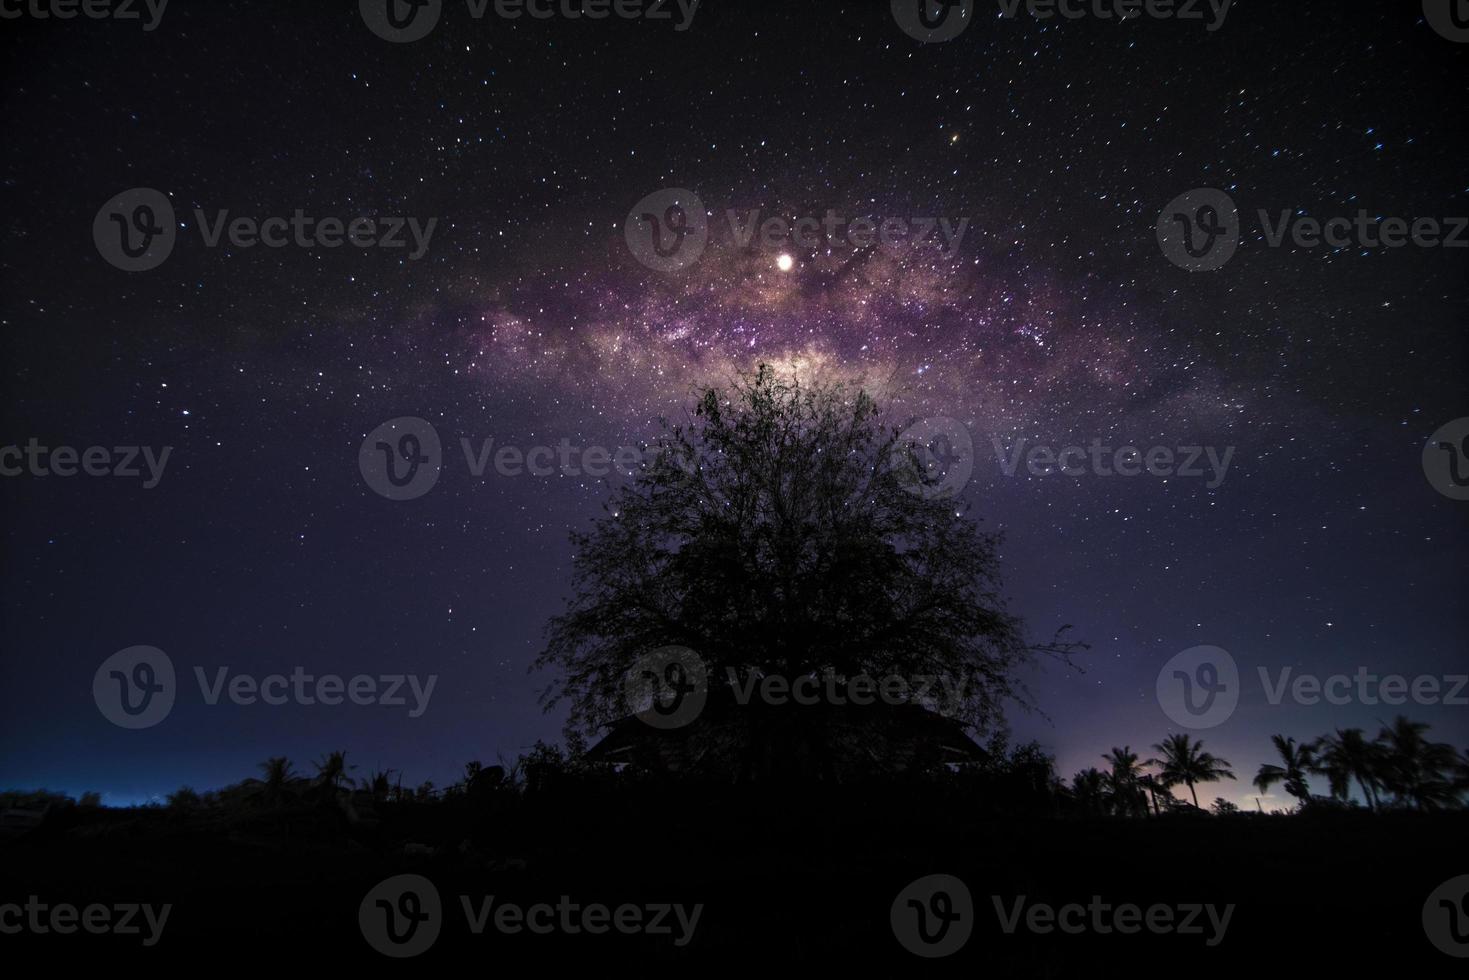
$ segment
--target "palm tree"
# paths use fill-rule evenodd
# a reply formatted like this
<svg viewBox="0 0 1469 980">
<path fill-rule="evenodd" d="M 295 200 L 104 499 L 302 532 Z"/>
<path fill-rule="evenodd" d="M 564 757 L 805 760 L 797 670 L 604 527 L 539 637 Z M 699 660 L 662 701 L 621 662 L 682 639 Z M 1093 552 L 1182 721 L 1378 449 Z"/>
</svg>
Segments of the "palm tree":
<svg viewBox="0 0 1469 980">
<path fill-rule="evenodd" d="M 332 795 L 344 785 L 352 786 L 353 780 L 347 773 L 358 768 L 354 765 L 348 766 L 345 761 L 346 751 L 335 751 L 330 753 L 321 760 L 314 763 L 318 773 L 318 784 L 333 791 Z"/>
<path fill-rule="evenodd" d="M 1110 803 L 1105 775 L 1093 767 L 1078 772 L 1072 779 L 1072 796 L 1083 811 L 1093 814 L 1104 814 Z"/>
<path fill-rule="evenodd" d="M 1102 758 L 1112 767 L 1105 777 L 1115 804 L 1120 811 L 1128 815 L 1136 815 L 1140 809 L 1145 815 L 1147 808 L 1139 783 L 1142 775 L 1142 766 L 1149 763 L 1140 763 L 1138 755 L 1130 751 L 1130 745 L 1119 748 L 1114 746 L 1110 753 L 1103 754 Z"/>
<path fill-rule="evenodd" d="M 1161 766 L 1160 779 L 1163 786 L 1171 787 L 1181 783 L 1189 788 L 1196 809 L 1199 805 L 1195 787 L 1197 783 L 1215 782 L 1222 778 L 1236 779 L 1229 762 L 1203 750 L 1201 741 L 1195 742 L 1186 733 L 1169 736 L 1153 748 L 1164 756 L 1157 764 Z"/>
<path fill-rule="evenodd" d="M 261 795 L 265 803 L 273 805 L 279 802 L 284 795 L 289 783 L 295 776 L 290 761 L 285 757 L 272 757 L 258 765 L 264 776 L 262 782 Z"/>
<path fill-rule="evenodd" d="M 1455 750 L 1449 744 L 1429 742 L 1424 736 L 1430 726 L 1398 716 L 1391 727 L 1384 727 L 1377 738 L 1379 772 L 1378 777 L 1385 788 L 1392 792 L 1398 804 L 1410 803 L 1419 811 L 1434 810 L 1457 806 L 1460 801 L 1451 776 L 1458 758 Z"/>
<path fill-rule="evenodd" d="M 1328 776 L 1332 796 L 1344 800 L 1348 799 L 1350 782 L 1354 779 L 1358 782 L 1369 808 L 1375 811 L 1378 806 L 1380 748 L 1366 740 L 1361 729 L 1354 728 L 1345 730 L 1338 729 L 1334 734 L 1321 737 L 1311 746 L 1315 760 L 1310 770 Z"/>
<path fill-rule="evenodd" d="M 381 803 L 386 801 L 392 794 L 393 785 L 391 776 L 396 771 L 392 769 L 385 769 L 374 772 L 363 781 L 365 787 L 369 792 L 371 798 L 374 803 Z"/>
<path fill-rule="evenodd" d="M 1145 788 L 1151 801 L 1153 814 L 1158 816 L 1161 812 L 1158 802 L 1158 793 L 1161 788 L 1167 796 L 1167 787 L 1163 785 L 1160 777 L 1151 773 L 1145 773 L 1139 777 L 1140 785 Z M 1148 760 L 1147 765 L 1158 765 L 1157 760 Z"/>
<path fill-rule="evenodd" d="M 1311 744 L 1298 745 L 1294 739 L 1277 734 L 1272 736 L 1272 741 L 1283 765 L 1262 764 L 1253 783 L 1265 794 L 1275 783 L 1282 783 L 1286 791 L 1298 800 L 1303 807 L 1310 799 L 1306 772 L 1312 768 L 1314 758 Z"/>
</svg>

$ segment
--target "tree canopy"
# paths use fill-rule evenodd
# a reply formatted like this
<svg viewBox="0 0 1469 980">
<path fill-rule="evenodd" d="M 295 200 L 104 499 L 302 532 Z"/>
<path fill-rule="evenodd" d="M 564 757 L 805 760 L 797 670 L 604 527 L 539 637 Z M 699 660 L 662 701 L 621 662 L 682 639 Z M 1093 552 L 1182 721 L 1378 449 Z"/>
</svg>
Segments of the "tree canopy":
<svg viewBox="0 0 1469 980">
<path fill-rule="evenodd" d="M 690 648 L 706 663 L 714 696 L 730 675 L 932 677 L 947 692 L 946 713 L 978 729 L 1002 718 L 1005 701 L 1029 702 L 1016 670 L 1042 651 L 1064 656 L 1078 647 L 1058 636 L 1042 646 L 1027 642 L 1021 621 L 1007 609 L 999 573 L 999 536 L 981 529 L 962 497 L 934 485 L 928 446 L 916 445 L 884 423 L 878 403 L 856 382 L 807 383 L 764 366 L 724 386 L 701 389 L 685 425 L 667 423 L 630 483 L 616 489 L 589 531 L 574 533 L 574 595 L 547 627 L 547 644 L 535 666 L 558 672 L 543 698 L 547 706 L 570 702 L 569 730 L 589 734 L 629 713 L 622 694 L 624 677 L 641 655 L 670 644 Z"/>
</svg>

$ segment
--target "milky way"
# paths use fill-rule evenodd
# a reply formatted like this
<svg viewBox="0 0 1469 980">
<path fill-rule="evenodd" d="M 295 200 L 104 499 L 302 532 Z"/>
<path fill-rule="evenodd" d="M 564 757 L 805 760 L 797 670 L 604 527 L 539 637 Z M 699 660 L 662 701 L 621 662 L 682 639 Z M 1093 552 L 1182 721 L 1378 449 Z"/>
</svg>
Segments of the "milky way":
<svg viewBox="0 0 1469 980">
<path fill-rule="evenodd" d="M 451 779 L 468 756 L 490 760 L 559 734 L 527 670 L 570 584 L 568 533 L 598 515 L 609 486 L 587 474 L 507 477 L 468 469 L 460 445 L 632 444 L 685 411 L 692 391 L 768 361 L 811 378 L 863 378 L 899 422 L 954 418 L 973 435 L 969 513 L 1005 533 L 1006 588 L 1038 639 L 1071 622 L 1091 653 L 1030 678 L 1042 715 L 1015 717 L 1017 735 L 1041 739 L 1067 776 L 1115 745 L 1150 746 L 1171 728 L 1154 688 L 1169 658 L 1200 643 L 1228 648 L 1243 667 L 1443 673 L 1463 664 L 1469 520 L 1426 482 L 1419 460 L 1430 433 L 1469 412 L 1463 251 L 1270 247 L 1254 214 L 1440 216 L 1469 213 L 1461 125 L 1466 49 L 1445 42 L 1405 3 L 1342 13 L 1336 3 L 1236 4 L 1220 30 L 1174 21 L 979 20 L 956 41 L 921 45 L 897 28 L 884 4 L 704 5 L 689 31 L 625 22 L 446 22 L 427 40 L 396 46 L 370 34 L 351 5 L 279 4 L 272 19 L 221 5 L 175 5 L 148 35 L 98 24 L 17 22 L 3 123 L 18 147 L 5 161 L 4 440 L 175 447 L 165 480 L 146 491 L 100 480 L 5 480 L 3 771 L 15 781 L 135 799 L 239 779 L 270 754 L 305 759 L 339 747 L 417 778 Z M 139 642 L 165 648 L 182 665 L 441 673 L 432 709 L 416 720 L 304 710 L 269 716 L 183 703 L 167 727 L 120 741 L 86 696 L 97 663 Z M 422 259 L 380 250 L 206 247 L 194 209 L 238 215 L 407 215 L 439 221 Z M 180 214 L 179 247 L 158 270 L 126 275 L 103 260 L 89 235 L 100 204 L 132 187 L 158 188 Z M 1237 257 L 1216 273 L 1191 273 L 1166 258 L 1154 231 L 1166 204 L 1197 187 L 1224 191 L 1248 220 Z M 420 500 L 388 502 L 363 483 L 358 451 L 385 420 L 412 416 L 430 421 L 446 447 L 443 478 Z M 1342 724 L 1375 729 L 1382 708 L 1275 705 L 1251 687 L 1234 718 L 1204 736 L 1241 771 L 1253 771 L 1276 731 L 1305 739 Z M 1093 446 L 1230 451 L 1227 477 L 1005 471 L 1011 452 Z M 870 249 L 852 241 L 741 243 L 737 232 L 754 209 L 764 218 L 947 220 L 955 241 Z M 710 226 L 708 247 L 686 267 L 662 272 L 638 260 L 625 228 L 640 201 L 678 187 L 697 193 Z M 1466 742 L 1465 716 L 1440 706 L 1415 711 L 1441 738 Z M 1219 791 L 1253 806 L 1245 781 Z"/>
</svg>

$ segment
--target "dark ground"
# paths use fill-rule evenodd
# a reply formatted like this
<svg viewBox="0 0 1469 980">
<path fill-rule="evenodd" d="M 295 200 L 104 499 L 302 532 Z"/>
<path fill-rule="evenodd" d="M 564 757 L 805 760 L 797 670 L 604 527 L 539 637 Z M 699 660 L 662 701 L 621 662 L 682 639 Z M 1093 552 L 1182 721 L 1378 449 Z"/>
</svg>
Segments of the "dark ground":
<svg viewBox="0 0 1469 980">
<path fill-rule="evenodd" d="M 1467 814 L 1339 813 L 1297 817 L 1175 815 L 1144 819 L 966 816 L 964 808 L 929 789 L 890 794 L 902 807 L 883 806 L 858 790 L 817 801 L 787 797 L 737 802 L 668 792 L 647 794 L 637 806 L 617 795 L 383 805 L 378 827 L 346 826 L 337 812 L 307 807 L 250 816 L 184 818 L 165 810 L 72 812 L 0 847 L 1 903 L 37 893 L 54 902 L 145 902 L 175 906 L 161 940 L 135 962 L 389 964 L 365 942 L 356 913 L 364 895 L 382 879 L 409 871 L 431 878 L 444 899 L 445 925 L 434 947 L 405 965 L 435 968 L 469 960 L 489 968 L 510 963 L 683 964 L 700 970 L 734 964 L 966 971 L 1004 977 L 1183 975 L 1371 975 L 1391 966 L 1405 976 L 1447 976 L 1459 965 L 1428 943 L 1420 919 L 1424 899 L 1444 880 L 1465 871 Z M 457 898 L 461 894 L 529 904 L 569 895 L 575 902 L 705 904 L 692 942 L 680 950 L 667 937 L 470 934 Z M 998 926 L 993 895 L 1047 902 L 1229 903 L 1237 906 L 1222 943 L 1210 949 L 1205 936 L 1006 934 Z M 900 947 L 889 924 L 889 907 L 908 882 L 934 872 L 957 875 L 971 888 L 977 913 L 974 935 L 955 956 L 921 960 Z M 0 949 L 31 951 L 56 962 L 139 954 L 140 937 L 0 936 Z M 443 849 L 437 855 L 405 855 L 407 841 Z"/>
</svg>

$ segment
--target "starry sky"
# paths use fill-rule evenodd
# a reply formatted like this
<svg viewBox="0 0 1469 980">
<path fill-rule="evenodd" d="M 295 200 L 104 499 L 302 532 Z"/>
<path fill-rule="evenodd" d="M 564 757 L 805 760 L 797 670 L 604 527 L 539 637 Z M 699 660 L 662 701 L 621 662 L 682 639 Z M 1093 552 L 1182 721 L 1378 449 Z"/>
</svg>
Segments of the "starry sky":
<svg viewBox="0 0 1469 980">
<path fill-rule="evenodd" d="M 1393 707 L 1268 704 L 1254 672 L 1446 674 L 1467 669 L 1469 506 L 1435 492 L 1419 463 L 1430 434 L 1469 412 L 1469 251 L 1269 246 L 1255 211 L 1442 218 L 1469 214 L 1464 114 L 1469 48 L 1436 35 L 1414 5 L 1238 0 L 1217 32 L 1198 22 L 996 19 L 991 4 L 957 40 L 923 45 L 900 30 L 885 3 L 763 4 L 705 0 L 688 30 L 641 20 L 473 20 L 455 3 L 425 40 L 394 45 L 369 32 L 354 2 L 172 2 L 155 31 L 119 21 L 4 21 L 3 110 L 0 445 L 174 447 L 157 487 L 117 478 L 0 477 L 0 785 L 100 792 L 117 804 L 243 779 L 267 755 L 307 762 L 340 747 L 360 766 L 448 783 L 469 759 L 513 758 L 539 738 L 558 739 L 562 717 L 542 712 L 530 663 L 571 584 L 568 532 L 597 516 L 609 482 L 584 475 L 474 475 L 459 444 L 630 446 L 683 413 L 692 389 L 768 360 L 818 377 L 865 377 L 895 418 L 953 417 L 974 435 L 973 512 L 1004 533 L 1008 593 L 1039 640 L 1066 623 L 1093 646 L 1074 669 L 1052 664 L 1027 678 L 1040 712 L 1012 716 L 1016 737 L 1040 739 L 1066 777 L 1118 744 L 1145 749 L 1175 729 L 1155 699 L 1156 674 L 1174 653 L 1204 643 L 1230 650 L 1248 676 L 1238 711 L 1201 737 L 1242 776 L 1214 793 L 1254 806 L 1249 781 L 1276 732 L 1300 737 L 1391 720 Z M 208 706 L 189 685 L 165 723 L 133 733 L 111 726 L 92 701 L 92 673 L 113 652 L 142 643 L 165 650 L 182 671 L 439 675 L 423 717 L 390 706 Z M 421 259 L 403 249 L 207 247 L 195 214 L 412 217 L 438 223 Z M 994 447 L 1087 445 L 1233 448 L 1226 479 L 1005 475 Z M 725 216 L 968 220 L 955 247 L 742 246 Z M 1165 204 L 1200 186 L 1225 190 L 1245 217 L 1240 253 L 1218 273 L 1189 273 L 1163 256 L 1154 229 Z M 131 275 L 107 264 L 90 235 L 99 206 L 135 186 L 159 189 L 177 210 L 178 244 L 159 268 Z M 357 449 L 379 424 L 405 415 L 429 420 L 444 442 L 443 474 L 426 496 L 391 502 L 364 483 Z M 709 212 L 709 246 L 688 268 L 666 273 L 638 263 L 623 231 L 634 205 L 668 188 L 692 189 Z M 1469 746 L 1469 708 L 1409 706 L 1442 739 Z"/>
</svg>

